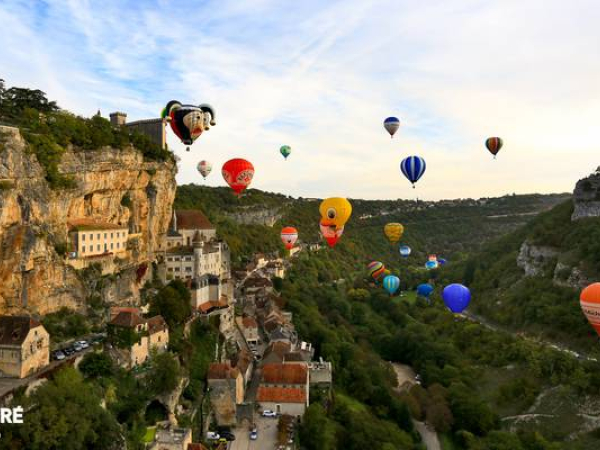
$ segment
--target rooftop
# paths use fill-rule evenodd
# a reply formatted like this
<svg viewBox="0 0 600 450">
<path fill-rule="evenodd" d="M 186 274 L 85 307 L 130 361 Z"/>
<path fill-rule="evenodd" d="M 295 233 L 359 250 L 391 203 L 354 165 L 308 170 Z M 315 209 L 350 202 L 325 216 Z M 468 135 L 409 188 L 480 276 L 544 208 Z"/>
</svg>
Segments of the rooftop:
<svg viewBox="0 0 600 450">
<path fill-rule="evenodd" d="M 262 402 L 292 403 L 306 403 L 306 391 L 302 388 L 291 388 L 271 387 L 259 386 L 257 394 L 257 401 Z"/>
<path fill-rule="evenodd" d="M 297 384 L 299 385 L 306 384 L 308 379 L 308 369 L 305 365 L 301 364 L 272 363 L 263 365 L 262 382 L 272 384 Z"/>
<path fill-rule="evenodd" d="M 242 322 L 244 328 L 258 328 L 258 325 L 256 321 L 253 317 L 245 316 L 247 317 L 243 317 Z"/>
<path fill-rule="evenodd" d="M 81 219 L 73 219 L 68 222 L 68 227 L 71 231 L 112 230 L 127 230 L 129 226 L 115 224 L 99 221 L 89 218 L 83 218 Z"/>
<path fill-rule="evenodd" d="M 138 313 L 130 311 L 120 311 L 110 322 L 109 324 L 117 326 L 131 328 L 144 323 L 144 321 Z"/>
<path fill-rule="evenodd" d="M 176 228 L 172 220 L 169 228 L 176 230 L 214 230 L 215 228 L 204 214 L 199 210 L 175 210 Z"/>
<path fill-rule="evenodd" d="M 229 362 L 225 363 L 210 363 L 208 370 L 207 379 L 211 380 L 217 380 L 232 379 L 237 377 L 240 373 L 238 369 L 234 367 L 233 368 Z"/>
<path fill-rule="evenodd" d="M 18 345 L 22 344 L 31 329 L 41 326 L 41 323 L 29 316 L 0 316 L 0 345 Z"/>
</svg>

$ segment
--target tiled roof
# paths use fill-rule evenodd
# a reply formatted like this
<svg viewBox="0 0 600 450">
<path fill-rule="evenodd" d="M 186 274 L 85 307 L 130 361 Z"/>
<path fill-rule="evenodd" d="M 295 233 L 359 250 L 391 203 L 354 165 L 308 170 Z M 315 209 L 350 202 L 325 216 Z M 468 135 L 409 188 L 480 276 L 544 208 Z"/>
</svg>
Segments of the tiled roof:
<svg viewBox="0 0 600 450">
<path fill-rule="evenodd" d="M 207 379 L 212 380 L 210 379 L 216 380 L 229 379 L 236 378 L 239 374 L 239 369 L 231 367 L 230 363 L 212 363 L 209 365 Z"/>
<path fill-rule="evenodd" d="M 219 300 L 220 301 L 211 301 L 205 302 L 199 305 L 198 308 L 199 309 L 201 313 L 206 313 L 214 309 L 224 308 L 228 306 L 228 300 L 226 296 L 222 295 Z"/>
<path fill-rule="evenodd" d="M 121 311 L 111 320 L 110 324 L 112 325 L 124 327 L 134 327 L 145 322 L 137 313 L 128 311 Z"/>
<path fill-rule="evenodd" d="M 113 306 L 115 307 L 110 307 L 110 316 L 111 320 L 115 318 L 120 312 L 128 312 L 140 314 L 140 309 L 136 307 L 127 307 Z"/>
<path fill-rule="evenodd" d="M 284 362 L 308 362 L 311 360 L 311 356 L 310 352 L 306 351 L 293 351 L 295 352 L 290 352 L 285 355 L 284 356 Z"/>
<path fill-rule="evenodd" d="M 294 384 L 303 385 L 307 383 L 308 377 L 308 369 L 305 365 L 301 364 L 272 363 L 268 364 L 265 364 L 262 369 L 262 382 L 272 384 Z"/>
<path fill-rule="evenodd" d="M 292 403 L 306 403 L 306 391 L 302 388 L 291 388 L 271 387 L 259 386 L 257 394 L 257 401 L 262 402 Z"/>
<path fill-rule="evenodd" d="M 112 229 L 117 230 L 128 229 L 128 225 L 122 225 L 114 224 L 106 222 L 98 221 L 88 218 L 83 218 L 81 219 L 73 219 L 68 221 L 68 228 L 71 230 L 87 231 L 88 230 L 110 230 Z"/>
<path fill-rule="evenodd" d="M 252 317 L 247 316 L 243 318 L 242 321 L 244 328 L 257 328 L 258 326 L 256 320 Z"/>
<path fill-rule="evenodd" d="M 238 352 L 235 363 L 235 367 L 243 374 L 245 374 L 248 368 L 253 361 L 253 357 L 249 351 L 245 349 L 243 349 Z"/>
<path fill-rule="evenodd" d="M 197 210 L 176 210 L 175 213 L 177 221 L 177 230 L 190 229 L 215 229 L 208 219 L 201 211 Z M 169 228 L 173 228 L 171 225 Z"/>
<path fill-rule="evenodd" d="M 0 345 L 21 345 L 25 339 L 29 331 L 34 328 L 41 326 L 40 322 L 28 316 L 0 316 Z"/>
<path fill-rule="evenodd" d="M 160 331 L 163 331 L 168 328 L 166 323 L 164 319 L 161 315 L 158 315 L 151 318 L 147 319 L 146 323 L 148 324 L 148 330 L 150 334 L 153 334 Z"/>
</svg>

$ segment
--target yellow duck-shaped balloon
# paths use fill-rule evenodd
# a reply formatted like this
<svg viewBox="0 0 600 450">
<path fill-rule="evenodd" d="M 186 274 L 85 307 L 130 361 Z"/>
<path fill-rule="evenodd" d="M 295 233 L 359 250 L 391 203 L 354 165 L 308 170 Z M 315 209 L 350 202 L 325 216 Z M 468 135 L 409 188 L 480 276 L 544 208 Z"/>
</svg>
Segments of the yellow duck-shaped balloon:
<svg viewBox="0 0 600 450">
<path fill-rule="evenodd" d="M 398 223 L 387 223 L 384 228 L 384 233 L 388 239 L 392 244 L 399 242 L 404 232 L 404 228 L 402 224 Z"/>
<path fill-rule="evenodd" d="M 342 229 L 350 217 L 352 211 L 352 207 L 349 201 L 344 198 L 334 197 L 332 198 L 328 198 L 322 201 L 319 208 L 321 216 L 321 225 L 329 227 L 335 227 L 335 231 Z"/>
</svg>

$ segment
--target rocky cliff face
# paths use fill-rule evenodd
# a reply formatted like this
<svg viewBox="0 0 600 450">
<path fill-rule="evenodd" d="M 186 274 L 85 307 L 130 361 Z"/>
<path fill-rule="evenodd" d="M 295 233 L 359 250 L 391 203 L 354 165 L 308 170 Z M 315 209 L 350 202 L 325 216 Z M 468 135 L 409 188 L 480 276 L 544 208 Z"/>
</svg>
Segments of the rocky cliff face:
<svg viewBox="0 0 600 450">
<path fill-rule="evenodd" d="M 139 298 L 139 267 L 146 265 L 151 268 L 153 252 L 164 238 L 170 220 L 176 185 L 174 177 L 176 170 L 172 163 L 144 162 L 142 155 L 134 149 L 121 150 L 106 148 L 92 152 L 82 152 L 69 149 L 64 155 L 59 169 L 62 173 L 71 175 L 77 182 L 77 188 L 64 190 L 51 190 L 44 178 L 45 173 L 34 155 L 27 152 L 27 145 L 16 128 L 0 127 L 2 142 L 0 146 L 0 313 L 17 313 L 25 311 L 42 314 L 54 311 L 64 306 L 80 308 L 91 294 L 101 294 L 105 301 L 117 303 L 135 303 Z M 68 221 L 83 218 L 127 226 L 132 237 L 128 245 L 128 250 L 110 261 L 108 273 L 112 274 L 101 286 L 86 279 L 86 270 L 76 270 L 68 264 L 63 252 L 68 241 Z M 84 261 L 81 268 L 90 266 L 91 261 Z"/>
<path fill-rule="evenodd" d="M 226 216 L 241 224 L 265 225 L 271 227 L 283 216 L 280 210 L 257 208 L 250 208 L 239 208 L 241 211 L 234 213 L 225 213 Z"/>
<path fill-rule="evenodd" d="M 587 217 L 600 217 L 600 166 L 596 171 L 588 177 L 578 181 L 573 194 L 574 208 L 572 216 L 572 221 Z"/>
<path fill-rule="evenodd" d="M 517 259 L 517 266 L 524 270 L 526 276 L 536 276 L 543 275 L 545 270 L 547 270 L 552 262 L 552 260 L 556 258 L 559 252 L 555 248 L 544 246 L 535 246 L 525 241 L 521 246 Z"/>
</svg>

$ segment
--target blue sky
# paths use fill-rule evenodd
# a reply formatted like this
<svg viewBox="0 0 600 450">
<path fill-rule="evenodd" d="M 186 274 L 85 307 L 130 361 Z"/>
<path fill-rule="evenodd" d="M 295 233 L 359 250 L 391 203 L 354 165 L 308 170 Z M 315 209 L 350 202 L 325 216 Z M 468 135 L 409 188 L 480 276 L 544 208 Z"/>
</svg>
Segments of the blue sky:
<svg viewBox="0 0 600 450">
<path fill-rule="evenodd" d="M 211 1 L 4 1 L 0 4 L 0 33 L 0 76 L 10 85 L 40 88 L 63 107 L 84 116 L 118 110 L 127 112 L 129 120 L 156 117 L 168 100 L 176 99 L 186 103 L 211 103 L 217 111 L 217 125 L 198 139 L 188 154 L 169 130 L 169 143 L 180 158 L 178 183 L 203 182 L 195 170 L 196 161 L 207 159 L 215 166 L 206 184 L 223 185 L 219 167 L 230 157 L 245 157 L 257 168 L 253 187 L 299 196 L 428 199 L 493 196 L 508 193 L 571 191 L 576 181 L 600 165 L 597 125 L 600 114 L 600 3 L 591 0 L 415 1 Z M 426 158 L 427 170 L 415 191 L 399 172 L 400 159 L 413 154 Z M 482 146 L 486 136 L 501 135 L 506 143 L 495 162 Z M 402 119 L 401 129 L 392 141 L 383 130 L 382 120 L 392 114 Z M 287 162 L 277 152 L 282 143 L 293 147 Z"/>
</svg>

